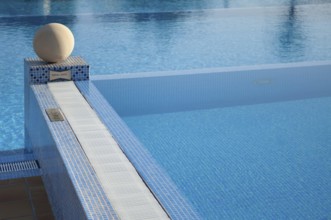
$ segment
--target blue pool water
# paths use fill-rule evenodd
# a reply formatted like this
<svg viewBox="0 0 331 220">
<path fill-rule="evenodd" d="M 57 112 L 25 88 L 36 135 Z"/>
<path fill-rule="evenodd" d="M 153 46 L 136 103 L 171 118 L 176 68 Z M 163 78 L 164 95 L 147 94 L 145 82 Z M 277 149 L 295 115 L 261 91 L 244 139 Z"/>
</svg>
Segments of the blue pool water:
<svg viewBox="0 0 331 220">
<path fill-rule="evenodd" d="M 319 98 L 251 105 L 218 108 L 190 111 L 123 117 L 124 120 L 157 161 L 167 170 L 170 176 L 204 219 L 331 219 L 331 162 L 330 158 L 331 152 L 330 144 L 331 140 L 331 97 Z"/>
<path fill-rule="evenodd" d="M 91 64 L 91 74 L 106 74 L 132 72 L 188 69 L 248 65 L 266 63 L 273 63 L 331 59 L 331 30 L 327 28 L 331 19 L 331 1 L 193 1 L 133 1 L 114 1 L 101 0 L 92 2 L 88 1 L 28 1 L 19 0 L 15 1 L 0 1 L 0 40 L 1 44 L 0 67 L 0 150 L 24 148 L 23 109 L 23 58 L 34 56 L 31 44 L 34 32 L 43 24 L 51 22 L 60 22 L 71 28 L 76 37 L 76 45 L 73 55 L 81 55 Z"/>
</svg>

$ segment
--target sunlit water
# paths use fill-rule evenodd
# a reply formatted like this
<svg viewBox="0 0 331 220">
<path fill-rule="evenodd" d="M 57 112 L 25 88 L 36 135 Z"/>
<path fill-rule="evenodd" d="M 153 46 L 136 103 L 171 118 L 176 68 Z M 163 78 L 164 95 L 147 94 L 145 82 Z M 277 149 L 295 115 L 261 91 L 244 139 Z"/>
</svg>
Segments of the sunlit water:
<svg viewBox="0 0 331 220">
<path fill-rule="evenodd" d="M 205 68 L 305 61 L 324 60 L 331 60 L 331 30 L 328 25 L 331 20 L 331 1 L 186 1 L 96 1 L 92 4 L 88 1 L 25 1 L 0 1 L 0 64 L 0 148 L 4 150 L 24 148 L 23 115 L 23 58 L 34 56 L 31 44 L 34 32 L 43 24 L 51 22 L 60 22 L 72 29 L 76 39 L 76 43 L 73 55 L 81 55 L 91 64 L 91 74 L 104 74 Z"/>
</svg>

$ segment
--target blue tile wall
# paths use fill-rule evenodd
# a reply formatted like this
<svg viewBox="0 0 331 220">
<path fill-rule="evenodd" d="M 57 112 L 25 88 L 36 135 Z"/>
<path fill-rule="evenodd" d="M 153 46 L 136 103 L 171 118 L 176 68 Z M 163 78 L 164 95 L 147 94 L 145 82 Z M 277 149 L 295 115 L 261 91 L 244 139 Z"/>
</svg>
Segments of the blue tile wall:
<svg viewBox="0 0 331 220">
<path fill-rule="evenodd" d="M 34 160 L 35 158 L 35 156 L 31 153 L 26 152 L 26 150 L 24 149 L 18 149 L 20 150 L 6 151 L 1 151 L 0 154 L 0 163 L 16 162 L 17 161 Z"/>
<path fill-rule="evenodd" d="M 101 76 L 93 82 L 105 97 L 120 116 L 126 116 L 190 110 L 260 103 L 326 96 L 330 95 L 330 76 L 331 61 L 325 61 L 323 62 L 310 62 L 295 64 L 286 64 L 268 65 L 252 67 L 245 67 L 221 68 L 210 70 L 177 71 L 162 73 L 144 73 Z"/>
<path fill-rule="evenodd" d="M 67 121 L 55 122 L 51 122 L 46 114 L 45 109 L 50 108 L 57 108 L 58 106 L 51 94 L 46 84 L 31 85 L 28 89 L 29 95 L 27 96 L 29 105 L 28 113 L 29 123 L 26 128 L 33 152 L 38 160 L 43 171 L 42 178 L 47 192 L 49 196 L 54 215 L 58 219 L 118 219 L 104 191 L 99 182 L 93 169 Z"/>
<path fill-rule="evenodd" d="M 135 137 L 132 133 L 109 104 L 90 81 L 75 82 L 77 86 L 93 108 L 94 108 L 99 115 L 101 119 L 113 135 L 120 147 L 134 166 L 147 185 L 151 190 L 171 218 L 172 219 L 188 219 L 192 220 L 201 218 L 184 197 L 180 193 L 176 186 L 167 175 L 163 169 L 159 167 L 157 163 L 139 141 Z"/>
</svg>

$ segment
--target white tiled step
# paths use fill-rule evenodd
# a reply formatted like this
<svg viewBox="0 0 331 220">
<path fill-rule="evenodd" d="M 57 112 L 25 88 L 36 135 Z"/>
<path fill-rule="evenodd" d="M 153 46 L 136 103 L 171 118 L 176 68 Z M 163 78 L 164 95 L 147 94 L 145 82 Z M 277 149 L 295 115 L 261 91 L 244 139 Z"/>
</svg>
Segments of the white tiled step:
<svg viewBox="0 0 331 220">
<path fill-rule="evenodd" d="M 84 151 L 93 167 L 109 199 L 115 210 L 121 219 L 136 220 L 140 219 L 155 220 L 169 219 L 167 215 L 140 177 L 133 166 L 121 150 L 113 137 L 81 94 L 72 81 L 68 82 L 63 82 L 49 83 L 48 86 L 58 104 L 73 130 Z"/>
</svg>

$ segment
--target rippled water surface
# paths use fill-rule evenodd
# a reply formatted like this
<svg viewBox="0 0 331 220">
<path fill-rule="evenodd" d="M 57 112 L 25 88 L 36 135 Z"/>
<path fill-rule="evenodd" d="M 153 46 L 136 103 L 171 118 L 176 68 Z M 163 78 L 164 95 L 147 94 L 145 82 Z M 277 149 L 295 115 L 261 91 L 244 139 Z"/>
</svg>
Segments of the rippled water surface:
<svg viewBox="0 0 331 220">
<path fill-rule="evenodd" d="M 101 0 L 92 2 L 87 0 L 75 1 L 25 1 L 0 1 L 0 46 L 1 50 L 0 61 L 0 148 L 4 150 L 24 148 L 23 115 L 23 58 L 34 56 L 31 44 L 34 32 L 42 25 L 51 22 L 60 22 L 72 29 L 76 39 L 76 43 L 73 55 L 81 55 L 91 64 L 91 74 L 105 74 L 205 68 L 291 62 L 323 60 L 331 60 L 331 30 L 329 26 L 331 19 L 331 1 L 220 1 L 216 0 L 204 1 L 199 0 L 189 1 L 114 1 Z"/>
</svg>

